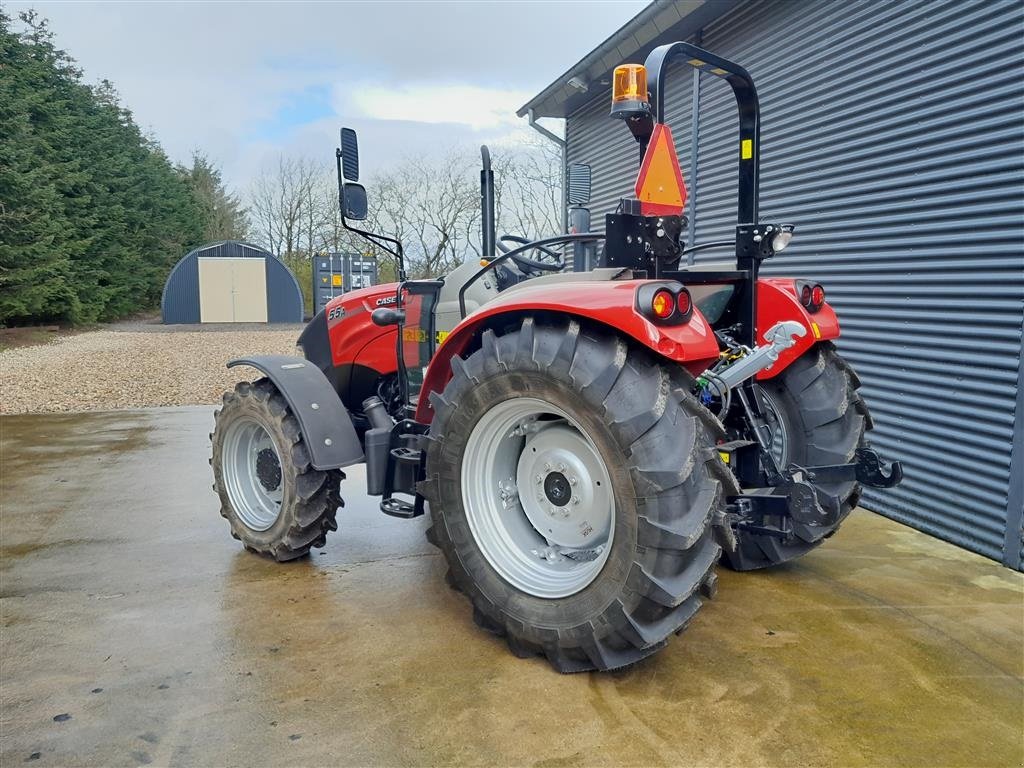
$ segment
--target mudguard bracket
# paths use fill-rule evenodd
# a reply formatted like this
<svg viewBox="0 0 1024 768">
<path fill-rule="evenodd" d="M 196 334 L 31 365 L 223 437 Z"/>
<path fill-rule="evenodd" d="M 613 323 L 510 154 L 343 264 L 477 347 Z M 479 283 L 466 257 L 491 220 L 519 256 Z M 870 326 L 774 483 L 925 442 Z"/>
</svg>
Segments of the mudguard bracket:
<svg viewBox="0 0 1024 768">
<path fill-rule="evenodd" d="M 323 372 L 304 358 L 282 355 L 263 355 L 236 359 L 228 362 L 227 367 L 250 366 L 262 372 L 271 380 L 288 402 L 300 425 L 313 468 L 319 470 L 335 469 L 359 463 L 364 460 L 363 449 L 348 412 Z"/>
</svg>

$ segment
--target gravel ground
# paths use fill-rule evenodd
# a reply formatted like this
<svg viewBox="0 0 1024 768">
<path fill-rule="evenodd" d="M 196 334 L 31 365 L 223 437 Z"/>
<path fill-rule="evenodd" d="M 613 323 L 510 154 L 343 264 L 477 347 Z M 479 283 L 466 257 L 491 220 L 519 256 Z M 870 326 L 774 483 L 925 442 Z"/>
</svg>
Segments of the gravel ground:
<svg viewBox="0 0 1024 768">
<path fill-rule="evenodd" d="M 293 354 L 302 325 L 224 325 L 168 326 L 138 321 L 109 326 L 105 329 L 62 337 L 48 344 L 0 351 L 0 414 L 80 411 L 209 404 L 218 402 L 224 390 L 232 387 L 237 381 L 255 377 L 254 368 L 226 369 L 226 360 L 249 354 Z"/>
</svg>

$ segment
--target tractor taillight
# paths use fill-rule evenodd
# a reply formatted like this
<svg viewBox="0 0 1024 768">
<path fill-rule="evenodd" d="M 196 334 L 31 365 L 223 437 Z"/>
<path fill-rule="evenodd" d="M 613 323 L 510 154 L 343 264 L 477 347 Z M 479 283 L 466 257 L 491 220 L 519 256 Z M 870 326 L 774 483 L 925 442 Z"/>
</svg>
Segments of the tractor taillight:
<svg viewBox="0 0 1024 768">
<path fill-rule="evenodd" d="M 643 316 L 659 326 L 675 326 L 689 322 L 693 312 L 692 299 L 687 289 L 677 281 L 650 281 L 640 286 L 637 290 L 635 301 L 635 309 Z"/>
<path fill-rule="evenodd" d="M 651 309 L 655 317 L 664 320 L 672 316 L 675 310 L 676 299 L 667 289 L 662 289 L 655 292 L 651 302 Z"/>
<path fill-rule="evenodd" d="M 824 289 L 820 284 L 803 281 L 797 281 L 796 286 L 801 305 L 810 313 L 814 313 L 819 311 L 825 303 L 825 293 Z"/>
<path fill-rule="evenodd" d="M 680 314 L 685 315 L 689 314 L 692 308 L 692 301 L 689 292 L 684 288 L 678 293 L 676 301 L 678 310 Z"/>
</svg>

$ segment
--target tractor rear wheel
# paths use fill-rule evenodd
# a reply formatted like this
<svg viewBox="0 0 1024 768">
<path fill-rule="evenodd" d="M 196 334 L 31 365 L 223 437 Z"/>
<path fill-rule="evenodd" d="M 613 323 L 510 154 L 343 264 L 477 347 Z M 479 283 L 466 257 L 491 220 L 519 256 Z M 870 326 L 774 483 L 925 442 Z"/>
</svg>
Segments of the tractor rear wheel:
<svg viewBox="0 0 1024 768">
<path fill-rule="evenodd" d="M 691 382 L 681 369 L 661 365 L 616 337 L 590 331 L 575 323 L 547 327 L 527 318 L 519 329 L 501 336 L 486 330 L 481 347 L 467 359 L 453 359 L 453 377 L 442 393 L 430 396 L 434 412 L 423 487 L 433 522 L 427 537 L 442 550 L 449 564 L 449 583 L 471 599 L 477 624 L 505 638 L 516 656 L 543 655 L 561 672 L 620 668 L 662 649 L 670 635 L 683 629 L 715 587 L 714 567 L 720 554 L 716 528 L 724 525 L 724 497 L 733 480 L 713 447 L 722 430 L 690 393 Z"/>
<path fill-rule="evenodd" d="M 297 419 L 292 414 L 286 400 L 267 378 L 251 382 L 242 382 L 223 396 L 223 405 L 215 414 L 215 429 L 211 436 L 213 452 L 210 462 L 214 473 L 214 489 L 221 499 L 221 514 L 230 523 L 232 535 L 252 551 L 269 555 L 282 562 L 302 557 L 313 547 L 323 546 L 327 532 L 338 529 L 335 518 L 338 507 L 343 505 L 340 495 L 340 482 L 344 476 L 339 470 L 319 471 L 312 468 Z"/>
<path fill-rule="evenodd" d="M 838 354 L 833 344 L 825 342 L 815 346 L 791 364 L 781 375 L 760 384 L 767 419 L 772 431 L 771 451 L 778 465 L 816 466 L 847 463 L 854 460 L 857 448 L 863 445 L 865 433 L 872 425 L 865 403 L 857 391 L 860 382 L 853 370 Z M 737 550 L 725 553 L 725 562 L 732 569 L 744 571 L 767 567 L 798 558 L 811 550 L 834 533 L 860 499 L 861 485 L 852 481 L 817 486 L 823 491 L 840 499 L 840 520 L 829 526 L 795 524 L 791 539 L 785 540 L 767 535 L 737 531 Z"/>
</svg>

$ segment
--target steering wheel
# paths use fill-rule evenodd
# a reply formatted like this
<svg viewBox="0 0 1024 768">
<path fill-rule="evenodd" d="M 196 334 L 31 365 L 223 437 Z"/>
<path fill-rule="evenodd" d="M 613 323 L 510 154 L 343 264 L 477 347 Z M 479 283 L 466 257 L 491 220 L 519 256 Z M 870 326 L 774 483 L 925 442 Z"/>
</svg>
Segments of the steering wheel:
<svg viewBox="0 0 1024 768">
<path fill-rule="evenodd" d="M 513 255 L 509 258 L 528 274 L 535 274 L 539 272 L 559 272 L 564 270 L 565 264 L 562 255 L 544 246 L 535 246 L 533 250 L 538 251 L 552 261 L 544 261 L 529 258 L 521 254 Z M 515 246 L 528 245 L 531 241 L 523 237 L 507 234 L 503 234 L 495 244 L 502 253 L 507 253 Z M 514 244 L 512 248 L 506 242 Z"/>
</svg>

